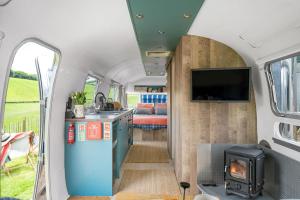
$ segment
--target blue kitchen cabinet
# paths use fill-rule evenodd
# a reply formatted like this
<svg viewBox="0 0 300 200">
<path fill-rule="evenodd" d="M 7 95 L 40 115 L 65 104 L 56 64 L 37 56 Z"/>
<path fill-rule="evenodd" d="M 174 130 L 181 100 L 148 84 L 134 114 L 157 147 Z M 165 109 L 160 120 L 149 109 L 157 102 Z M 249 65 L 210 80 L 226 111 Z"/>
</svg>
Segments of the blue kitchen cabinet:
<svg viewBox="0 0 300 200">
<path fill-rule="evenodd" d="M 69 195 L 74 196 L 109 196 L 113 195 L 112 187 L 113 185 L 113 161 L 112 140 L 94 140 L 78 141 L 75 135 L 75 144 L 67 144 L 67 128 L 70 122 L 66 122 L 65 141 L 65 176 L 67 184 L 67 188 Z M 77 123 L 75 122 L 75 128 Z"/>
<path fill-rule="evenodd" d="M 113 119 L 108 119 L 111 121 L 101 121 L 101 115 L 97 116 L 92 116 L 92 119 L 67 119 L 65 123 L 65 167 L 65 174 L 67 189 L 70 196 L 113 196 L 113 188 L 114 180 L 120 176 L 120 170 L 130 146 L 130 134 L 128 134 L 128 114 L 125 113 Z M 87 123 L 91 121 L 97 121 L 102 123 L 102 135 L 104 135 L 104 124 L 109 124 L 109 129 L 105 129 L 106 131 L 109 130 L 109 135 L 105 134 L 106 137 L 100 140 L 89 140 L 79 139 L 77 129 L 78 123 Z M 75 144 L 70 144 L 67 143 L 68 128 L 70 123 L 75 123 Z"/>
</svg>

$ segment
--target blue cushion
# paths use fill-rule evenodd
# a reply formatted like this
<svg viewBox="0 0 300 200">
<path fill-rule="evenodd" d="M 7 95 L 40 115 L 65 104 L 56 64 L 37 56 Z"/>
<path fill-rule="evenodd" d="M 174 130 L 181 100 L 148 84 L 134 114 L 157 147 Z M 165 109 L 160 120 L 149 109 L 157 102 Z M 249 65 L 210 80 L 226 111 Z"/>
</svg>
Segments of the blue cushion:
<svg viewBox="0 0 300 200">
<path fill-rule="evenodd" d="M 155 113 L 157 115 L 167 115 L 167 109 L 165 108 L 156 108 Z"/>
</svg>

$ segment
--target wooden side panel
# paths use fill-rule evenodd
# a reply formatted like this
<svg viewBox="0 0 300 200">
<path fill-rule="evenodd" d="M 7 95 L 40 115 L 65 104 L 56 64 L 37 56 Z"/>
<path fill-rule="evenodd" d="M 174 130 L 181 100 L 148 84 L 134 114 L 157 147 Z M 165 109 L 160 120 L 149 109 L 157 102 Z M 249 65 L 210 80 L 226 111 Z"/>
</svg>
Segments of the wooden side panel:
<svg viewBox="0 0 300 200">
<path fill-rule="evenodd" d="M 166 86 L 167 90 L 167 97 L 168 95 L 167 102 L 167 108 L 168 118 L 167 135 L 167 140 L 168 152 L 171 159 L 173 154 L 172 149 L 172 139 L 173 141 L 172 134 L 172 114 L 171 110 L 172 98 L 172 65 L 175 64 L 175 61 L 172 60 L 169 64 L 167 68 L 167 82 Z"/>
<path fill-rule="evenodd" d="M 172 129 L 172 134 L 176 136 L 175 169 L 178 181 L 187 181 L 191 183 L 191 193 L 197 193 L 196 184 L 197 179 L 196 170 L 196 145 L 200 143 L 257 143 L 256 124 L 256 115 L 254 94 L 252 90 L 251 102 L 247 103 L 207 103 L 191 102 L 190 98 L 190 93 L 191 87 L 190 83 L 191 79 L 191 69 L 215 67 L 245 67 L 246 65 L 241 57 L 235 51 L 223 44 L 216 41 L 201 37 L 195 36 L 183 36 L 176 50 L 173 60 L 175 61 L 174 74 L 171 78 L 175 84 L 171 85 L 173 93 L 171 106 L 173 119 L 171 120 L 176 124 Z"/>
<path fill-rule="evenodd" d="M 172 115 L 174 118 L 173 122 L 175 123 L 173 134 L 175 133 L 175 150 L 176 154 L 175 159 L 175 173 L 176 171 L 178 181 L 182 180 L 182 169 L 181 165 L 182 159 L 182 149 L 181 147 L 182 143 L 180 121 L 181 120 L 180 115 L 181 110 L 180 105 L 180 96 L 181 98 L 180 86 L 182 77 L 181 76 L 181 71 L 180 71 L 182 66 L 181 62 L 182 58 L 181 53 L 182 51 L 181 40 L 179 45 L 176 49 L 175 57 L 174 74 L 174 80 L 173 78 L 174 86 L 174 90 L 171 90 L 174 92 L 172 110 L 174 111 L 174 115 Z"/>
</svg>

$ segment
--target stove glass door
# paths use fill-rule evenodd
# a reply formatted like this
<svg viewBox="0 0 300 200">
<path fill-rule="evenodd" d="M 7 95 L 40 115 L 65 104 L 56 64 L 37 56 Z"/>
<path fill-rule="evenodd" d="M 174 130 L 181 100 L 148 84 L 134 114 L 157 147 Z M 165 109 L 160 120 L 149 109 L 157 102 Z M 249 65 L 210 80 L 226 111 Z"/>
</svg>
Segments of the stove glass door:
<svg viewBox="0 0 300 200">
<path fill-rule="evenodd" d="M 246 161 L 245 161 L 238 159 L 233 159 L 232 161 L 231 159 L 229 170 L 230 175 L 235 178 L 244 180 L 244 182 L 247 178 L 247 165 Z"/>
</svg>

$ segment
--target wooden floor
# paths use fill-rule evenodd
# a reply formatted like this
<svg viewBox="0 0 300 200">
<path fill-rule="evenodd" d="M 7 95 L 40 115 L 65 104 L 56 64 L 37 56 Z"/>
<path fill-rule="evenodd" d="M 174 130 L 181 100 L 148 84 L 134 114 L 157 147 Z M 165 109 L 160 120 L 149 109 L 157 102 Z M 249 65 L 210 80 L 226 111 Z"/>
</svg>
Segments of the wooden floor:
<svg viewBox="0 0 300 200">
<path fill-rule="evenodd" d="M 113 198 L 109 197 L 94 197 L 86 196 L 83 196 L 79 197 L 71 197 L 67 200 L 109 200 Z"/>
<path fill-rule="evenodd" d="M 106 200 L 110 199 L 115 200 L 139 200 L 143 199 L 148 200 L 180 200 L 180 190 L 176 178 L 173 166 L 170 163 L 168 155 L 166 142 L 158 141 L 138 141 L 132 146 L 124 163 L 122 169 L 122 177 L 119 181 L 119 185 L 116 191 L 119 191 L 112 197 L 70 197 L 69 200 Z M 191 197 L 186 199 L 192 199 Z"/>
<path fill-rule="evenodd" d="M 182 196 L 178 195 L 150 195 L 146 194 L 128 193 L 121 192 L 117 194 L 111 199 L 116 200 L 181 200 L 183 199 Z M 191 200 L 194 198 L 191 196 L 186 196 L 185 200 Z"/>
<path fill-rule="evenodd" d="M 156 141 L 139 141 L 132 146 L 128 154 L 127 161 L 125 162 L 130 163 L 167 163 L 169 162 L 169 158 L 167 150 L 167 144 L 166 142 Z"/>
<path fill-rule="evenodd" d="M 115 195 L 116 196 L 110 197 L 72 197 L 68 199 L 71 200 L 182 200 L 182 196 L 178 195 L 154 195 L 144 194 L 130 193 L 120 192 Z M 191 196 L 186 196 L 185 200 L 193 200 L 193 197 Z"/>
<path fill-rule="evenodd" d="M 119 189 L 119 192 L 133 192 L 143 194 L 160 194 L 177 195 L 180 193 L 179 189 L 173 169 L 155 169 L 153 170 L 125 170 Z"/>
</svg>

